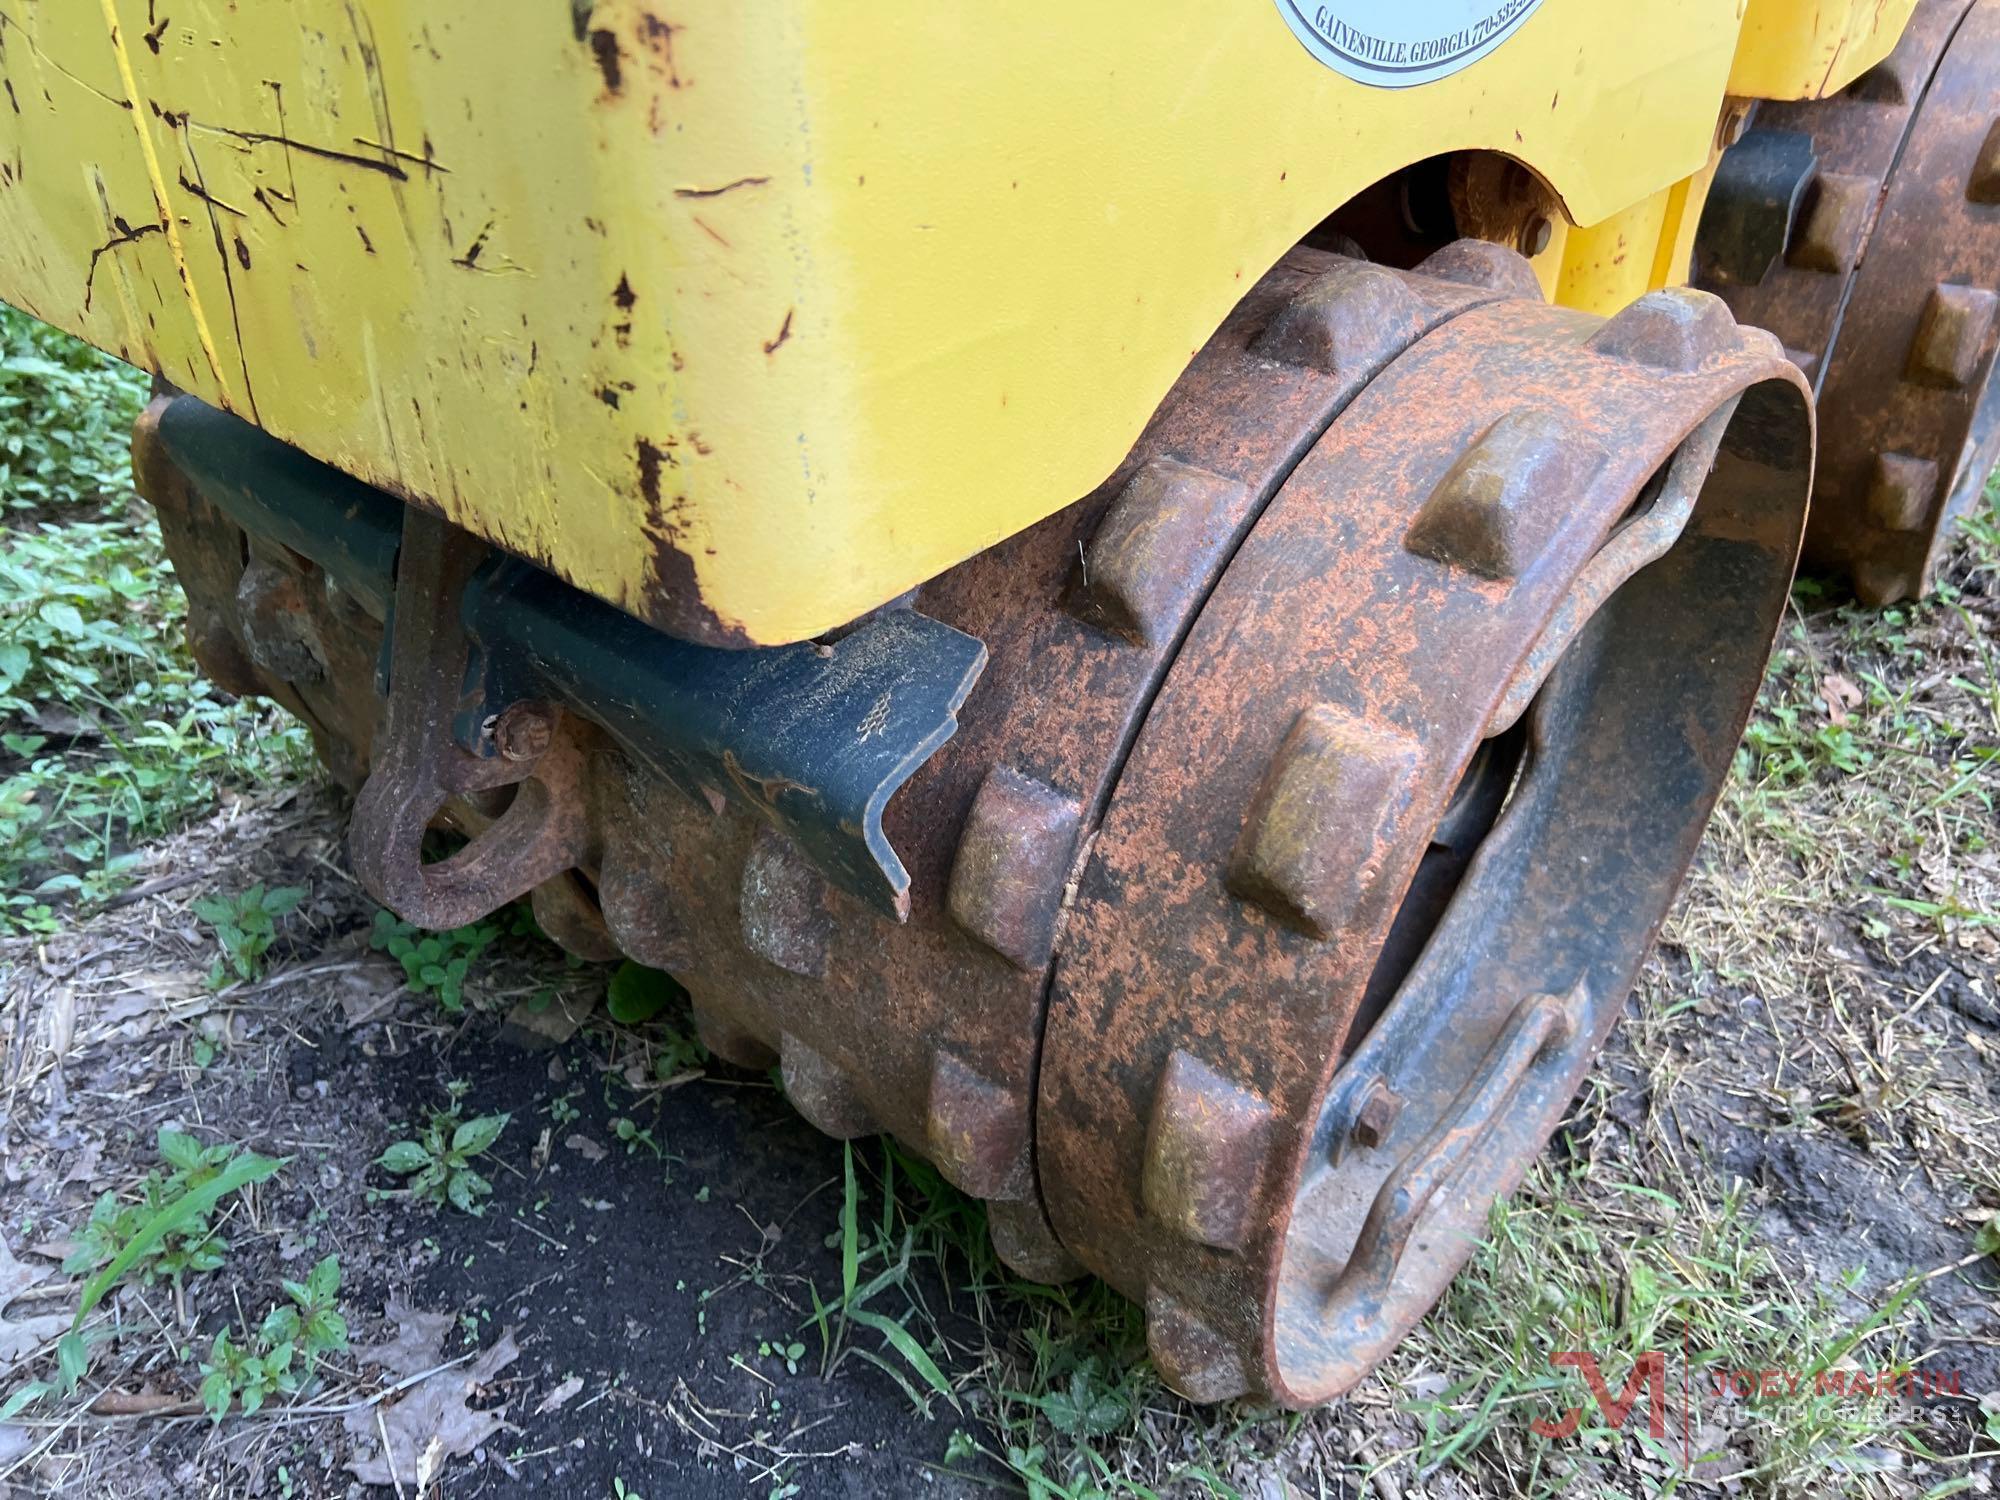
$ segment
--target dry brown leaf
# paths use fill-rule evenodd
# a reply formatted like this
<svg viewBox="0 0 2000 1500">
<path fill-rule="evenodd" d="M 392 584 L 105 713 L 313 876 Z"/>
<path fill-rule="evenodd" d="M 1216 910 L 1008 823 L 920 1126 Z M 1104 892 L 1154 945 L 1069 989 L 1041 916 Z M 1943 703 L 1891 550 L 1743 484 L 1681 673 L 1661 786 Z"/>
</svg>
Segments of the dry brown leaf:
<svg viewBox="0 0 2000 1500">
<path fill-rule="evenodd" d="M 51 1339 L 58 1337 L 71 1323 L 70 1315 L 60 1312 L 10 1320 L 5 1317 L 5 1307 L 24 1292 L 46 1280 L 52 1272 L 49 1268 L 29 1265 L 16 1259 L 4 1239 L 0 1237 L 0 1365 L 8 1365 L 25 1358 Z"/>
<path fill-rule="evenodd" d="M 583 1385 L 581 1377 L 571 1375 L 548 1393 L 533 1411 L 536 1416 L 544 1415 L 559 1409 L 581 1392 Z"/>
<path fill-rule="evenodd" d="M 102 1158 L 102 1143 L 97 1141 L 86 1141 L 67 1159 L 59 1185 L 64 1185 L 74 1182 L 88 1185 L 97 1173 Z"/>
<path fill-rule="evenodd" d="M 1851 710 L 1860 706 L 1865 698 L 1860 686 L 1841 673 L 1830 673 L 1823 678 L 1820 685 L 1820 694 L 1830 721 L 1836 725 L 1848 723 Z"/>
<path fill-rule="evenodd" d="M 88 1027 L 94 1039 L 100 1039 L 104 1033 L 117 1032 L 124 1040 L 137 1040 L 172 1020 L 189 1021 L 207 1012 L 209 991 L 205 972 L 176 969 L 129 976 L 119 992 L 89 1010 Z"/>
<path fill-rule="evenodd" d="M 150 1000 L 161 1003 L 174 1003 L 200 999 L 205 1002 L 211 997 L 207 971 L 195 968 L 165 968 L 123 976 L 125 988 L 121 996 L 107 1007 L 107 1012 L 116 1012 L 120 1006 L 136 1000 Z"/>
<path fill-rule="evenodd" d="M 48 1279 L 53 1272 L 49 1267 L 32 1265 L 16 1259 L 4 1238 L 0 1236 L 0 1310 L 25 1291 Z"/>
<path fill-rule="evenodd" d="M 520 1355 L 511 1328 L 472 1363 L 429 1375 L 393 1401 L 347 1413 L 345 1424 L 357 1450 L 346 1466 L 364 1484 L 393 1485 L 400 1481 L 425 1491 L 449 1459 L 472 1453 L 505 1425 L 498 1410 L 472 1410 L 469 1401 Z"/>
<path fill-rule="evenodd" d="M 403 990 L 403 975 L 389 963 L 365 963 L 358 969 L 341 974 L 334 984 L 346 1029 L 353 1030 L 389 1012 L 397 1002 Z"/>
<path fill-rule="evenodd" d="M 385 1306 L 385 1316 L 397 1330 L 393 1338 L 377 1344 L 356 1346 L 352 1352 L 357 1363 L 376 1366 L 397 1378 L 405 1378 L 419 1374 L 443 1362 L 443 1342 L 456 1325 L 454 1318 L 447 1314 L 423 1312 L 392 1300 Z"/>
<path fill-rule="evenodd" d="M 44 1010 L 45 1031 L 49 1054 L 59 1065 L 70 1049 L 74 1034 L 76 1001 L 73 988 L 66 984 L 56 987 Z"/>
</svg>

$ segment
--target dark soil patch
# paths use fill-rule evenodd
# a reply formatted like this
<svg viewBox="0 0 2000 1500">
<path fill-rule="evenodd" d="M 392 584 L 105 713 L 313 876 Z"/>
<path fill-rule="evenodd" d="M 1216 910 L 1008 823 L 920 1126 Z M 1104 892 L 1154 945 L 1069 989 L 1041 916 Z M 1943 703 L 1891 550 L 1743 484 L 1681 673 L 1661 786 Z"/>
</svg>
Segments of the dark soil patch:
<svg viewBox="0 0 2000 1500">
<path fill-rule="evenodd" d="M 271 984 L 238 1004 L 205 988 L 209 937 L 173 913 L 90 944 L 91 968 L 48 962 L 30 1000 L 70 1009 L 68 1060 L 18 1092 L 0 1165 L 0 1223 L 9 1247 L 49 1273 L 102 1191 L 127 1192 L 157 1161 L 155 1134 L 168 1124 L 290 1161 L 226 1220 L 227 1265 L 175 1292 L 164 1284 L 117 1293 L 122 1333 L 97 1345 L 90 1385 L 174 1402 L 192 1399 L 200 1360 L 217 1330 L 253 1324 L 320 1255 L 339 1253 L 342 1306 L 357 1346 L 393 1339 L 390 1303 L 459 1320 L 441 1359 L 488 1347 L 511 1328 L 522 1355 L 474 1400 L 510 1424 L 481 1452 L 448 1462 L 430 1494 L 609 1500 L 619 1480 L 636 1496 L 982 1494 L 996 1474 L 976 1456 L 942 1467 L 955 1428 L 993 1442 L 977 1418 L 933 1396 L 921 1407 L 864 1349 L 924 1386 L 878 1335 L 850 1327 L 835 1337 L 832 1361 L 810 1314 L 841 1295 L 845 1147 L 807 1126 L 768 1079 L 722 1069 L 661 1084 L 643 1065 L 643 1033 L 593 1026 L 557 1053 L 527 1051 L 502 1037 L 500 1014 L 509 997 L 552 982 L 583 995 L 606 980 L 530 939 L 506 939 L 483 959 L 483 1012 L 452 1018 L 430 997 L 403 993 L 400 969 L 367 947 L 367 905 L 327 859 L 344 816 L 336 798 L 316 796 L 227 838 L 230 878 L 314 888 L 272 958 Z M 0 1500 L 45 1493 L 113 1500 L 208 1496 L 354 1500 L 396 1492 L 357 1484 L 346 1466 L 356 1448 L 339 1415 L 223 1423 L 169 1410 L 134 1420 L 82 1417 L 46 1457 L 0 1481 Z M 496 1189 L 480 1218 L 402 1200 L 374 1158 L 448 1100 L 447 1082 L 464 1084 L 464 1113 L 512 1116 L 484 1169 Z M 936 1261 L 916 1258 L 908 1274 L 928 1313 L 915 1334 L 949 1371 L 985 1340 Z M 346 1358 L 308 1399 L 325 1406 L 368 1398 L 383 1385 Z M 877 1142 L 855 1142 L 858 1181 L 878 1213 Z M 668 1014 L 657 1036 L 689 1022 Z"/>
<path fill-rule="evenodd" d="M 612 1495 L 614 1478 L 648 1497 L 735 1492 L 816 1496 L 971 1493 L 973 1486 L 939 1468 L 958 1417 L 939 1400 L 923 1415 L 881 1368 L 848 1359 L 833 1383 L 822 1378 L 810 1287 L 827 1303 L 840 1297 L 843 1148 L 806 1125 L 766 1081 L 739 1074 L 634 1096 L 589 1038 L 539 1055 L 476 1036 L 443 1057 L 421 1052 L 399 1060 L 372 1084 L 415 1109 L 442 1098 L 446 1079 L 468 1081 L 468 1110 L 511 1113 L 486 1215 L 399 1213 L 396 1237 L 412 1259 L 429 1259 L 411 1290 L 417 1303 L 475 1319 L 480 1343 L 513 1326 L 523 1352 L 505 1383 L 511 1418 L 525 1425 L 512 1452 L 491 1454 L 483 1477 L 453 1494 L 562 1497 Z M 583 1386 L 561 1409 L 530 1419 L 523 1415 L 571 1376 Z M 622 1118 L 651 1139 L 620 1141 L 613 1122 Z M 785 1350 L 804 1345 L 788 1370 Z"/>
</svg>

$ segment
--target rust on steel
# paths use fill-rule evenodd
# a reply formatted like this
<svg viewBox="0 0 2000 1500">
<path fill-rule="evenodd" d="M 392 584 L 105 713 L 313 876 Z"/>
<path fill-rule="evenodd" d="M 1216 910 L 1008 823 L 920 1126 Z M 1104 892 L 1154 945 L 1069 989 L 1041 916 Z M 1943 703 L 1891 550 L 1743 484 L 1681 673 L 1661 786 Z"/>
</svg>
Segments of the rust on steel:
<svg viewBox="0 0 2000 1500">
<path fill-rule="evenodd" d="M 1927 593 L 1950 524 L 1978 497 L 2000 448 L 2000 209 L 1990 159 L 2000 127 L 2000 2 L 1979 0 L 1963 18 L 1924 92 L 1854 284 L 1821 391 L 1823 446 L 1807 546 L 1809 560 L 1847 570 L 1863 600 L 1880 604 Z"/>
<path fill-rule="evenodd" d="M 371 689 L 383 624 L 364 603 L 299 555 L 265 539 L 250 539 L 171 463 L 158 436 L 158 421 L 171 397 L 162 394 L 145 409 L 136 425 L 133 445 L 134 485 L 158 510 L 164 543 L 188 601 L 187 634 L 195 659 L 206 676 L 233 695 L 262 695 L 282 704 L 308 727 L 321 759 L 343 785 L 354 791 L 365 781 L 382 702 Z M 289 678 L 273 668 L 272 640 L 305 643 L 305 655 L 290 662 L 306 668 Z M 293 621 L 278 620 L 279 611 L 293 612 Z"/>
<path fill-rule="evenodd" d="M 583 782 L 585 747 L 577 737 L 556 733 L 553 707 L 538 732 L 520 736 L 541 748 L 533 757 L 472 755 L 453 741 L 451 720 L 459 706 L 470 650 L 459 615 L 464 588 L 489 548 L 439 518 L 411 507 L 407 512 L 397 570 L 389 695 L 378 760 L 357 798 L 348 843 L 362 885 L 405 920 L 438 930 L 469 923 L 586 863 L 590 834 Z M 454 798 L 503 792 L 513 794 L 495 820 L 461 849 L 436 863 L 423 859 L 423 838 Z"/>
<path fill-rule="evenodd" d="M 683 981 L 703 1043 L 729 1063 L 778 1069 L 799 1112 L 836 1137 L 887 1131 L 987 1204 L 995 1248 L 1017 1272 L 1051 1281 L 1095 1270 L 1144 1301 L 1160 1368 L 1189 1395 L 1319 1399 L 1360 1373 L 1433 1298 L 1456 1258 L 1426 1235 L 1512 1181 L 1572 1092 L 1682 870 L 1753 693 L 1796 542 L 1812 439 L 1803 396 L 1774 346 L 1693 293 L 1651 298 L 1612 323 L 1544 307 L 1527 262 L 1495 244 L 1462 241 L 1410 272 L 1302 250 L 1272 269 L 1200 352 L 1127 459 L 1092 496 L 924 586 L 908 606 L 984 641 L 991 658 L 950 739 L 895 794 L 884 823 L 910 874 L 909 920 L 898 926 L 829 879 L 798 844 L 744 807 L 683 794 L 578 714 L 539 703 L 492 705 L 481 756 L 452 740 L 468 649 L 454 604 L 482 549 L 444 523 L 412 514 L 398 564 L 388 706 L 369 692 L 387 610 L 362 608 L 308 561 L 245 537 L 140 433 L 142 489 L 159 504 L 205 656 L 225 682 L 297 707 L 360 796 L 350 840 L 367 886 L 411 920 L 449 926 L 526 893 L 550 935 L 586 957 L 622 952 Z M 1400 1172 L 1364 1258 L 1393 1263 L 1386 1281 L 1339 1272 L 1392 1168 Z M 1501 883 L 1477 932 L 1438 919 L 1457 889 Z M 1335 1352 L 1275 1328 L 1343 1319 L 1368 1332 Z M 442 822 L 469 841 L 447 861 L 423 862 L 423 832 Z M 1596 879 L 1603 898 L 1553 904 L 1552 883 Z M 1465 995 L 1413 994 L 1435 974 L 1467 975 Z"/>
<path fill-rule="evenodd" d="M 1067 1250 L 1148 1308 L 1150 1353 L 1171 1384 L 1201 1400 L 1259 1391 L 1304 1406 L 1346 1390 L 1419 1318 L 1472 1247 L 1494 1195 L 1514 1183 L 1574 1092 L 1678 883 L 1727 768 L 1783 605 L 1802 523 L 1813 446 L 1806 389 L 1769 334 L 1741 329 L 1711 295 L 1656 293 L 1609 322 L 1520 300 L 1470 310 L 1419 341 L 1352 402 L 1271 503 L 1209 599 L 1151 708 L 1081 874 L 1060 951 L 1041 1068 L 1037 1165 L 1054 1226 Z M 1428 892 L 1414 942 L 1406 918 L 1439 844 L 1470 844 L 1456 891 Z"/>
<path fill-rule="evenodd" d="M 1301 251 L 1270 273 L 1197 357 L 1121 468 L 1087 499 L 923 587 L 912 606 L 985 642 L 991 665 L 961 711 L 959 730 L 889 804 L 884 826 L 911 871 L 911 917 L 893 934 L 836 891 L 816 910 L 798 909 L 791 931 L 825 920 L 824 961 L 817 976 L 772 961 L 747 939 L 751 910 L 711 896 L 736 887 L 752 836 L 742 821 L 679 807 L 663 821 L 607 820 L 605 858 L 616 870 L 645 860 L 626 844 L 664 840 L 677 854 L 642 900 L 603 875 L 607 904 L 663 906 L 680 913 L 692 954 L 675 972 L 691 992 L 704 1028 L 753 1037 L 779 1054 L 804 1113 L 838 1133 L 866 1119 L 933 1160 L 955 1184 L 998 1205 L 990 1218 L 997 1249 L 1022 1275 L 1065 1276 L 1076 1269 L 1048 1232 L 1032 1168 L 1033 1084 L 1050 962 L 1073 869 L 1159 676 L 1221 567 L 1286 473 L 1353 394 L 1410 342 L 1453 314 L 1498 295 L 1473 257 L 1443 264 L 1444 275 L 1404 274 Z M 794 1052 L 813 1056 L 792 1083 Z"/>
<path fill-rule="evenodd" d="M 2000 342 L 2000 105 L 1992 86 L 2000 72 L 2000 4 L 1993 0 L 1923 0 L 1891 55 L 1832 100 L 1761 105 L 1757 125 L 1810 134 L 1820 165 L 1783 259 L 1756 286 L 1715 286 L 1742 321 L 1773 330 L 1817 387 L 1824 436 L 1804 551 L 1808 563 L 1847 574 L 1864 602 L 1886 603 L 1927 592 L 1950 523 L 1977 496 L 2000 449 L 2000 390 L 1994 353 Z"/>
<path fill-rule="evenodd" d="M 1525 261 L 1488 243 L 1449 246 L 1412 273 L 1302 249 L 1265 276 L 1196 358 L 1127 460 L 1091 497 L 932 582 L 905 604 L 983 639 L 995 664 L 967 704 L 958 733 L 890 803 L 887 830 L 913 876 L 909 922 L 895 929 L 839 890 L 783 835 L 732 808 L 690 802 L 613 750 L 589 723 L 541 704 L 512 704 L 487 723 L 495 756 L 470 756 L 449 737 L 466 647 L 451 602 L 479 559 L 477 544 L 414 515 L 399 572 L 391 700 L 370 765 L 368 732 L 354 738 L 352 785 L 368 774 L 350 841 L 368 887 L 410 919 L 447 925 L 529 888 L 552 936 L 594 956 L 606 945 L 674 973 L 690 990 L 702 1039 L 722 1058 L 753 1068 L 777 1063 L 800 1112 L 834 1135 L 886 1130 L 935 1161 L 953 1182 L 991 1202 L 995 1245 L 1022 1274 L 1060 1279 L 1077 1270 L 1049 1233 L 1032 1172 L 1033 1081 L 1051 959 L 1075 866 L 1157 682 L 1208 590 L 1264 504 L 1348 400 L 1410 344 L 1453 316 L 1534 283 Z M 443 865 L 421 863 L 422 829 L 436 820 L 472 838 Z M 241 533 L 223 525 L 185 567 L 227 572 Z M 292 685 L 246 662 L 238 678 L 299 702 Z M 167 509 L 201 502 L 164 475 L 150 489 Z M 580 911 L 575 869 L 594 891 L 603 931 Z M 379 619 L 349 651 L 359 661 L 380 645 Z"/>
<path fill-rule="evenodd" d="M 1723 296 L 1740 321 L 1775 332 L 1817 387 L 1851 290 L 1849 275 L 1859 260 L 1887 183 L 1931 75 L 1969 5 L 1969 0 L 1921 0 L 1892 53 L 1839 94 L 1827 99 L 1794 103 L 1764 102 L 1756 110 L 1756 127 L 1808 135 L 1817 154 L 1817 171 L 1806 192 L 1782 258 L 1754 285 L 1741 286 L 1703 279 L 1701 284 Z"/>
</svg>

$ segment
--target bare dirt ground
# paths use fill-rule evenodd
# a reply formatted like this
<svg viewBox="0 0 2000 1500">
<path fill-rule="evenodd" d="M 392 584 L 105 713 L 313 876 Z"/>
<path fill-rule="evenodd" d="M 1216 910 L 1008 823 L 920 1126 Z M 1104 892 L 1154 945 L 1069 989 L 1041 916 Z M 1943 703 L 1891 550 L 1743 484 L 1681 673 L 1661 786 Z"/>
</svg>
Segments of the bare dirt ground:
<svg viewBox="0 0 2000 1500">
<path fill-rule="evenodd" d="M 49 930 L 0 940 L 0 1496 L 560 1496 L 567 1500 L 703 1495 L 1207 1494 L 1414 1497 L 1549 1494 L 1939 1495 L 1991 1493 L 2000 1426 L 2000 1277 L 1991 1254 L 2000 1199 L 2000 646 L 2000 528 L 1978 518 L 1937 602 L 1869 615 L 1803 584 L 1753 729 L 1690 886 L 1591 1086 L 1448 1300 L 1381 1373 L 1323 1413 L 1187 1406 L 1153 1379 L 1136 1311 L 1095 1282 L 1054 1290 L 1014 1283 L 991 1260 L 977 1208 L 882 1142 L 832 1143 L 794 1116 L 771 1081 L 704 1058 L 673 1007 L 639 1027 L 594 1017 L 558 1050 L 527 1050 L 503 1033 L 510 1006 L 595 1002 L 610 978 L 518 930 L 449 939 L 428 978 L 374 945 L 376 910 L 346 871 L 341 798 L 309 775 L 264 777 L 173 834 L 141 845 L 116 894 L 59 908 Z M 118 1282 L 86 1318 L 87 1370 L 65 1395 L 59 1353 L 83 1280 L 59 1268 L 86 1241 L 94 1204 L 141 1201 L 166 1128 L 285 1165 L 218 1206 L 219 1266 Z M 348 1335 L 304 1388 L 211 1421 L 200 1392 L 221 1329 L 243 1338 L 329 1253 Z M 493 1187 L 480 1215 L 414 1201 L 377 1159 L 456 1102 L 458 1120 L 507 1117 L 479 1171 Z M 253 979 L 224 982 L 216 924 L 194 906 L 253 886 L 299 889 Z M 1591 1353 L 1614 1395 L 1649 1351 L 1664 1355 L 1663 1428 L 1647 1432 L 1648 1389 L 1620 1426 L 1564 1352 Z M 466 957 L 461 1011 L 440 1003 L 452 956 Z M 1574 1408 L 1574 1433 L 1536 1433 Z"/>
</svg>

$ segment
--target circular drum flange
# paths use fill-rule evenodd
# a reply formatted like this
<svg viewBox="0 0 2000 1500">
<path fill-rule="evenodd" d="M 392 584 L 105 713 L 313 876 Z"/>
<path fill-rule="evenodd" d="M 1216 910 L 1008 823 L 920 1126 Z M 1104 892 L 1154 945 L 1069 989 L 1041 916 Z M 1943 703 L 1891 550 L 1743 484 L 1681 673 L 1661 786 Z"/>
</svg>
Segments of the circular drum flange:
<svg viewBox="0 0 2000 1500">
<path fill-rule="evenodd" d="M 1473 309 L 1416 343 L 1352 402 L 1273 500 L 1215 589 L 1151 709 L 1078 885 L 1052 991 L 1037 1114 L 1040 1180 L 1055 1228 L 1072 1254 L 1145 1305 L 1154 1362 L 1173 1386 L 1201 1400 L 1260 1390 L 1296 1407 L 1328 1400 L 1356 1382 L 1431 1305 L 1563 1111 L 1609 1028 L 1691 858 L 1755 694 L 1795 560 L 1813 449 L 1808 391 L 1768 335 L 1739 328 L 1713 296 L 1653 293 L 1611 321 L 1519 300 Z"/>
<path fill-rule="evenodd" d="M 2000 116 L 1990 81 L 2000 74 L 2000 4 L 1993 0 L 1921 0 L 1891 55 L 1830 99 L 1760 105 L 1755 130 L 1724 160 L 1696 252 L 1698 283 L 1724 296 L 1740 321 L 1773 330 L 1814 384 L 1820 400 L 1822 447 L 1805 548 L 1807 562 L 1849 575 L 1862 600 L 1879 604 L 1926 591 L 1949 523 L 1979 491 L 2000 442 L 2000 399 L 1995 399 L 1994 290 L 2000 279 Z M 1727 188 L 1731 162 L 1767 162 L 1779 178 L 1803 153 L 1804 193 L 1787 198 L 1788 181 L 1753 182 L 1745 204 Z M 1767 266 L 1762 251 L 1774 222 L 1784 255 Z"/>
</svg>

